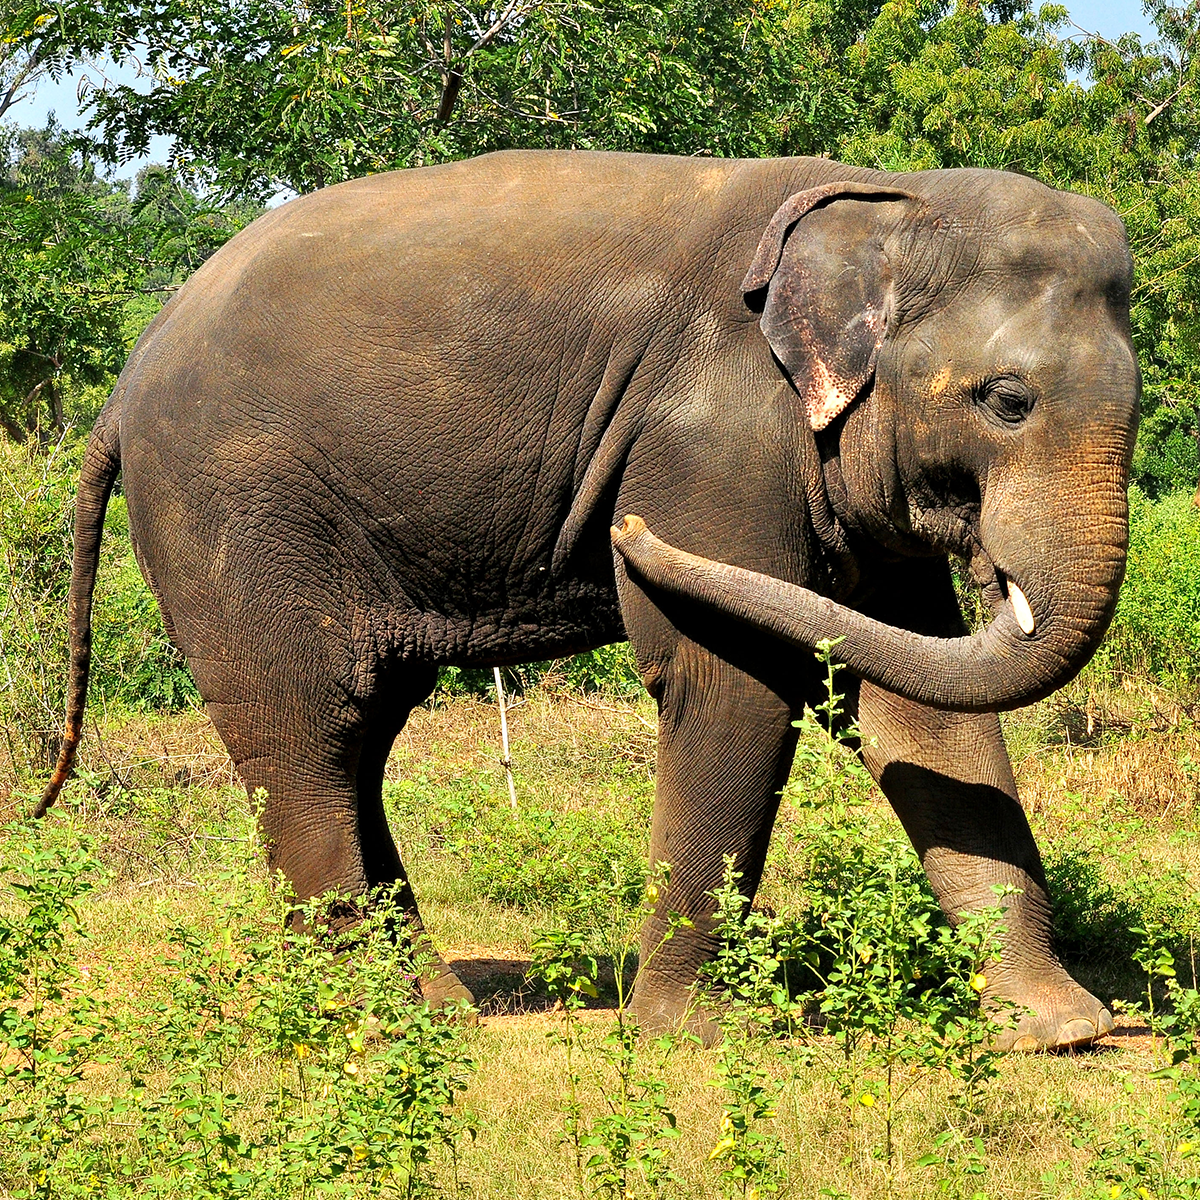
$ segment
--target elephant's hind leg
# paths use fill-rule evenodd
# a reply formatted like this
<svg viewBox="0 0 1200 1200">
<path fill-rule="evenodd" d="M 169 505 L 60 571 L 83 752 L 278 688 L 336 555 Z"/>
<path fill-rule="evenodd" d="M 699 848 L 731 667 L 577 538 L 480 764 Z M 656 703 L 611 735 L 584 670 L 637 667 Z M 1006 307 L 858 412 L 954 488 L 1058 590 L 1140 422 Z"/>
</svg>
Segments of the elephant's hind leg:
<svg viewBox="0 0 1200 1200">
<path fill-rule="evenodd" d="M 416 900 L 387 824 L 382 801 L 382 783 L 388 752 L 410 711 L 431 693 L 437 670 L 430 666 L 400 668 L 385 679 L 371 679 L 366 694 L 348 696 L 343 683 L 318 671 L 322 656 L 292 645 L 291 653 L 272 661 L 230 664 L 192 660 L 211 717 L 251 795 L 265 794 L 261 818 L 271 869 L 283 872 L 300 900 L 337 892 L 353 900 L 382 885 L 397 884 L 398 900 L 417 942 L 427 941 Z M 471 996 L 436 955 L 431 986 L 432 1001 L 469 1000 Z"/>
<path fill-rule="evenodd" d="M 434 1007 L 473 1002 L 474 997 L 439 954 L 426 933 L 414 893 L 386 819 L 382 790 L 387 760 L 393 744 L 413 708 L 429 697 L 436 683 L 436 666 L 406 667 L 402 684 L 394 685 L 391 693 L 382 698 L 362 744 L 356 778 L 357 806 L 364 869 L 371 888 L 395 884 L 398 901 L 405 914 L 413 945 L 424 955 L 433 957 L 426 967 L 421 986 L 425 999 Z"/>
</svg>

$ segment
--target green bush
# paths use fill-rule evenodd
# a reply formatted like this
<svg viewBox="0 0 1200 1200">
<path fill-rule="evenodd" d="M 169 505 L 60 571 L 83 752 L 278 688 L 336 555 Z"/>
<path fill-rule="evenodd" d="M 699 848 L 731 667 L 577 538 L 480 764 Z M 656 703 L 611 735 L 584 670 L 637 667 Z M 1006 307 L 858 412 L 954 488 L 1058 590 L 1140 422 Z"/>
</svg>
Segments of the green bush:
<svg viewBox="0 0 1200 1200">
<path fill-rule="evenodd" d="M 1044 847 L 1043 857 L 1055 919 L 1056 946 L 1065 963 L 1097 972 L 1123 985 L 1125 978 L 1138 973 L 1135 964 L 1142 929 L 1160 929 L 1160 942 L 1182 967 L 1200 933 L 1200 897 L 1183 871 L 1145 860 L 1144 851 L 1149 822 L 1133 814 L 1119 814 L 1060 835 Z M 1083 805 L 1083 797 L 1068 792 L 1063 801 Z"/>
<path fill-rule="evenodd" d="M 518 695 L 535 686 L 564 686 L 573 691 L 621 696 L 635 696 L 642 693 L 643 687 L 632 649 L 627 643 L 615 643 L 567 658 L 535 662 L 502 668 L 502 681 L 507 692 Z M 494 674 L 491 668 L 445 667 L 440 673 L 436 695 L 468 695 L 489 699 L 495 695 Z"/>
<path fill-rule="evenodd" d="M 1191 492 L 1173 492 L 1154 502 L 1135 487 L 1130 492 L 1130 544 L 1126 577 L 1113 623 L 1091 669 L 1098 672 L 1127 673 L 1153 677 L 1163 683 L 1190 685 L 1200 682 L 1200 512 L 1192 504 Z"/>
<path fill-rule="evenodd" d="M 644 689 L 632 650 L 628 643 L 617 643 L 592 650 L 558 662 L 558 666 L 569 688 L 587 693 L 595 692 L 619 695 L 639 695 Z"/>
<path fill-rule="evenodd" d="M 595 814 L 522 809 L 517 815 L 497 810 L 483 816 L 477 827 L 479 836 L 471 841 L 467 857 L 472 875 L 488 900 L 521 908 L 568 908 L 577 913 L 597 919 L 604 914 L 596 910 L 592 899 L 602 893 L 601 883 L 616 879 L 626 905 L 633 910 L 641 900 L 646 876 L 646 862 L 640 847 L 642 837 L 631 838 L 625 826 L 611 826 L 596 819 Z"/>
<path fill-rule="evenodd" d="M 385 798 L 396 813 L 395 827 L 410 829 L 418 840 L 461 862 L 474 892 L 484 899 L 526 911 L 570 912 L 586 924 L 598 926 L 611 916 L 606 896 L 615 888 L 631 912 L 642 900 L 647 871 L 643 826 L 632 827 L 612 814 L 520 808 L 516 813 L 479 778 L 465 777 L 442 786 L 421 777 L 385 786 Z"/>
<path fill-rule="evenodd" d="M 152 995 L 118 1007 L 105 998 L 102 979 L 76 966 L 85 929 L 76 905 L 91 887 L 98 868 L 87 843 L 70 831 L 28 823 L 6 825 L 0 876 L 0 1119 L 12 1134 L 0 1144 L 0 1192 L 17 1197 L 176 1195 L 223 1198 L 390 1195 L 408 1198 L 432 1192 L 432 1161 L 450 1155 L 467 1127 L 455 1106 L 472 1066 L 459 1027 L 427 1009 L 415 986 L 421 966 L 395 933 L 402 919 L 391 895 L 381 894 L 359 910 L 362 920 L 339 937 L 325 924 L 332 896 L 302 907 L 308 933 L 290 932 L 286 918 L 293 904 L 283 889 L 267 894 L 251 843 L 209 921 L 178 921 L 157 961 L 161 982 Z M 106 1065 L 120 1093 L 105 1097 L 89 1080 L 89 1068 Z"/>
<path fill-rule="evenodd" d="M 1168 393 L 1160 400 L 1148 390 L 1143 405 L 1143 413 L 1132 465 L 1132 475 L 1138 486 L 1145 494 L 1157 499 L 1177 490 L 1193 491 L 1200 476 L 1200 443 L 1197 436 L 1197 413 L 1195 401 L 1190 399 L 1173 402 Z"/>
<path fill-rule="evenodd" d="M 5 671 L 0 692 L 0 722 L 7 732 L 7 754 L 21 776 L 43 774 L 58 756 L 65 703 L 68 664 L 67 613 L 75 491 L 84 442 L 70 437 L 45 455 L 22 447 L 0 446 L 0 651 Z M 138 570 L 128 539 L 128 523 L 124 499 L 117 495 L 110 503 L 96 590 L 91 698 L 97 705 L 130 709 L 176 709 L 196 702 L 196 692 L 183 659 L 167 640 L 156 604 Z"/>
<path fill-rule="evenodd" d="M 67 658 L 66 611 L 71 549 L 70 515 L 73 510 L 73 478 L 77 475 L 80 446 L 66 442 L 45 455 L 11 447 L 0 449 L 0 662 L 4 673 L 0 690 L 0 724 L 5 730 L 7 754 L 21 776 L 49 770 L 58 755 L 65 704 Z"/>
</svg>

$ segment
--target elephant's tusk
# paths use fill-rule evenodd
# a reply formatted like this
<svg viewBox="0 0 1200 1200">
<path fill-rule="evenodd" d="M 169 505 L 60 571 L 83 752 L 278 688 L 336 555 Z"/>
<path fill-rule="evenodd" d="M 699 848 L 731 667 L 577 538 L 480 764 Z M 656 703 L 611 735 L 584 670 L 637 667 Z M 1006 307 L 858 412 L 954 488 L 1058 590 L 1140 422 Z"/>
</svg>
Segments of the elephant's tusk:
<svg viewBox="0 0 1200 1200">
<path fill-rule="evenodd" d="M 1035 620 L 1027 598 L 1018 586 L 1009 579 L 1007 585 L 1009 599 L 1012 605 L 1017 624 L 1027 636 L 1031 636 L 1035 630 Z"/>
</svg>

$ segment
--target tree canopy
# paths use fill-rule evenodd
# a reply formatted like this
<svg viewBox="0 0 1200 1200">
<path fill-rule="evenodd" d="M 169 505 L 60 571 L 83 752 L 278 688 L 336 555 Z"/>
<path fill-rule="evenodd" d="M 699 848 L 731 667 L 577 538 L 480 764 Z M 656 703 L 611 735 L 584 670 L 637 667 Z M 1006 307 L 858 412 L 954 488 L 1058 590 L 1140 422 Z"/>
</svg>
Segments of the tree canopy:
<svg viewBox="0 0 1200 1200">
<path fill-rule="evenodd" d="M 65 132 L 52 121 L 45 129 L 5 130 L 0 138 L 0 427 L 13 441 L 48 440 L 64 428 L 63 389 L 103 384 L 119 371 L 139 331 L 169 292 L 253 214 L 242 206 L 212 207 L 186 188 L 164 167 L 141 171 L 133 189 L 99 178 L 92 166 L 73 149 Z"/>
</svg>

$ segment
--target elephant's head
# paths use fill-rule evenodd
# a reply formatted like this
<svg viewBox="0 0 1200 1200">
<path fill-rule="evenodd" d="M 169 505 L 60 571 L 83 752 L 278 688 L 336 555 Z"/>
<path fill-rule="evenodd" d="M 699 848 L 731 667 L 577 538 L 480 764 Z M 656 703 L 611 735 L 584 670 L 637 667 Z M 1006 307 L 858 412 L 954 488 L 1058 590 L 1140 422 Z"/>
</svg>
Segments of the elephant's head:
<svg viewBox="0 0 1200 1200">
<path fill-rule="evenodd" d="M 810 647 L 821 638 L 845 637 L 836 655 L 861 677 L 920 703 L 975 710 L 1015 707 L 1047 694 L 1071 678 L 1092 655 L 1113 614 L 1127 545 L 1127 479 L 1137 420 L 1140 379 L 1129 331 L 1130 261 L 1122 223 L 1103 205 L 1011 174 L 954 170 L 904 177 L 901 188 L 838 182 L 795 195 L 779 209 L 765 231 L 743 285 L 747 303 L 761 310 L 760 326 L 820 442 L 830 502 L 850 537 L 884 555 L 962 554 L 993 605 L 993 621 L 975 637 L 923 638 L 876 621 L 794 585 L 680 552 L 659 541 L 634 517 L 613 533 L 615 545 L 638 574 L 660 587 L 691 597 L 791 641 Z"/>
</svg>

